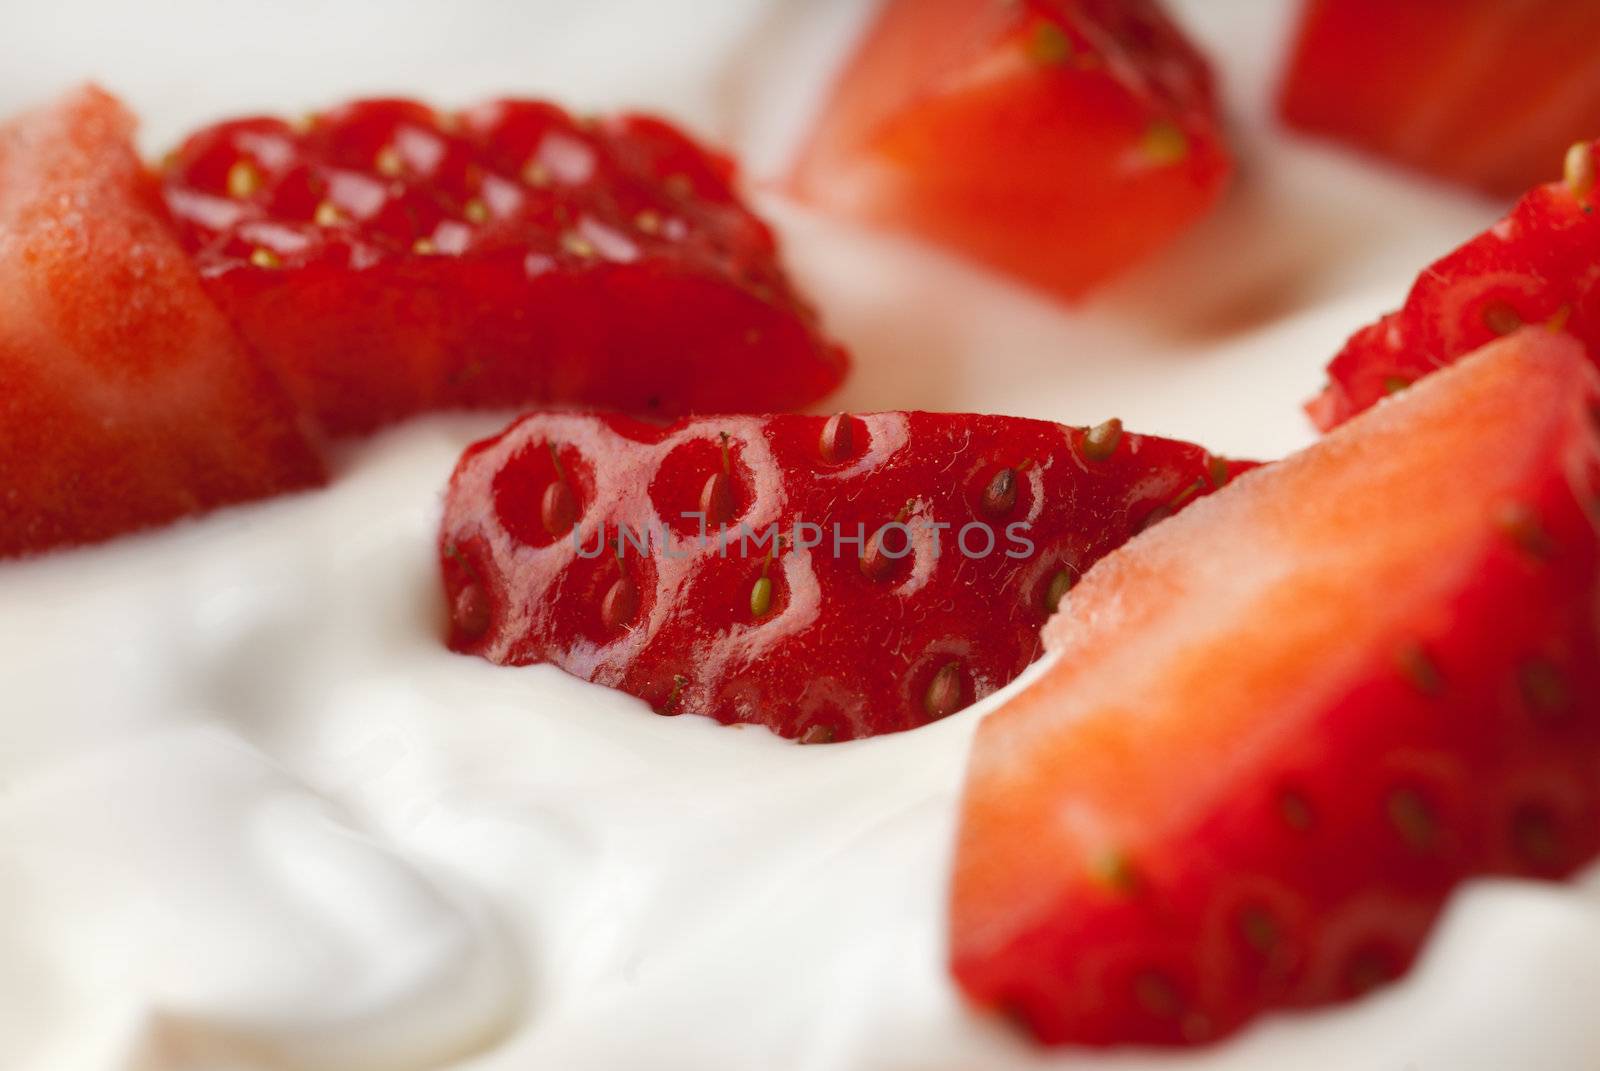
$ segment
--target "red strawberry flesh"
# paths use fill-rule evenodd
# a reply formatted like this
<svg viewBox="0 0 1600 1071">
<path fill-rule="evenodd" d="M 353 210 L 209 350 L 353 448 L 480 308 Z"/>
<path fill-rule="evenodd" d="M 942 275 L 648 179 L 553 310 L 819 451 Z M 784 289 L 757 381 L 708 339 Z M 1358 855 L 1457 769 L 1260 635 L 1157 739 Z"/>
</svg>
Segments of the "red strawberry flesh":
<svg viewBox="0 0 1600 1071">
<path fill-rule="evenodd" d="M 113 97 L 85 88 L 0 126 L 0 458 L 0 557 L 99 540 L 218 506 L 321 483 L 323 466 L 281 388 L 240 342 L 208 296 L 165 216 L 157 190 L 130 141 L 135 121 Z"/>
<path fill-rule="evenodd" d="M 534 414 L 466 452 L 450 484 L 440 543 L 455 649 L 509 665 L 543 662 L 643 698 L 661 713 L 704 713 L 721 721 L 762 723 L 785 736 L 838 740 L 914 728 L 1004 686 L 1038 655 L 1050 595 L 1145 524 L 1211 490 L 1231 467 L 1195 445 L 1130 434 L 1095 432 L 1017 418 L 919 413 L 880 413 L 837 417 L 711 417 L 659 428 L 618 417 Z M 542 506 L 552 485 L 567 486 L 580 514 L 572 533 L 553 534 Z M 725 557 L 715 538 L 700 546 L 698 519 L 715 502 L 733 535 Z M 639 538 L 664 527 L 673 534 L 670 556 L 661 541 L 641 552 Z M 1027 550 L 1007 532 L 1013 523 L 1026 524 Z M 792 541 L 773 552 L 772 529 Z M 992 496 L 998 478 L 1010 491 Z"/>
<path fill-rule="evenodd" d="M 795 171 L 792 184 L 800 197 L 846 216 L 923 236 L 1070 299 L 1158 249 L 1208 210 L 1222 192 L 1231 166 L 1220 128 L 1211 74 L 1203 58 L 1152 0 L 892 0 L 884 5 L 834 89 Z"/>
<path fill-rule="evenodd" d="M 299 125 L 268 118 L 236 120 L 203 130 L 184 142 L 165 168 L 165 195 L 209 288 L 251 343 L 283 369 L 300 400 L 334 434 L 357 433 L 425 409 L 558 402 L 651 414 L 736 408 L 793 408 L 815 400 L 840 383 L 845 362 L 779 267 L 775 239 L 734 192 L 732 164 L 659 119 L 630 115 L 582 122 L 551 104 L 501 100 L 450 117 L 411 101 L 370 99 L 322 113 Z"/>
<path fill-rule="evenodd" d="M 1222 1037 L 1267 1008 L 1319 1005 L 1348 998 L 1406 969 L 1454 886 L 1474 874 L 1560 877 L 1600 851 L 1600 658 L 1594 613 L 1600 582 L 1594 503 L 1600 472 L 1594 413 L 1600 381 L 1572 339 L 1532 328 L 1495 344 L 1297 455 L 1251 475 L 1101 562 L 1071 594 L 1045 634 L 1059 660 L 980 726 L 969 765 L 950 911 L 953 973 L 974 1000 L 1009 1010 L 1046 1042 L 1180 1044 Z"/>
<path fill-rule="evenodd" d="M 1412 168 L 1508 198 L 1553 177 L 1562 151 L 1571 141 L 1600 133 L 1600 6 L 1561 0 L 1452 0 L 1448 3 L 1396 3 L 1391 0 L 1308 0 L 1279 102 L 1284 119 L 1298 128 L 1335 139 Z"/>
<path fill-rule="evenodd" d="M 1317 426 L 1328 429 L 1423 376 L 1523 324 L 1549 323 L 1563 327 L 1586 344 L 1593 359 L 1600 362 L 1600 192 L 1595 189 L 1594 168 L 1600 142 L 1575 144 L 1566 155 L 1566 177 L 1530 190 L 1504 219 L 1421 272 L 1402 308 L 1354 334 L 1328 367 L 1329 385 L 1307 408 Z"/>
</svg>

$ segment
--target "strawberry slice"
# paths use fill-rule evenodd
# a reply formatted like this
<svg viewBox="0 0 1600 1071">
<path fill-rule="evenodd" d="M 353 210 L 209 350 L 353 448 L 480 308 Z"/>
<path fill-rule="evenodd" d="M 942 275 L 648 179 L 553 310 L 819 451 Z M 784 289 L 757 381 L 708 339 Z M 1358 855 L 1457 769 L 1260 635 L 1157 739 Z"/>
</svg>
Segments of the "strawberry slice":
<svg viewBox="0 0 1600 1071">
<path fill-rule="evenodd" d="M 970 759 L 955 867 L 951 920 L 953 972 L 973 999 L 1012 1011 L 1047 1043 L 1189 1043 L 1225 1035 L 1265 1008 L 1337 1002 L 1405 970 L 1453 887 L 1472 874 L 1565 875 L 1600 851 L 1600 647 L 1594 610 L 1600 591 L 1600 549 L 1592 510 L 1600 478 L 1599 380 L 1575 341 L 1537 328 L 1498 342 L 1297 455 L 1251 476 L 1105 560 L 1070 594 L 1045 636 L 1058 661 L 980 726 Z"/>
<path fill-rule="evenodd" d="M 0 456 L 0 557 L 101 539 L 210 508 L 322 482 L 323 467 L 282 391 L 240 343 L 208 296 L 165 219 L 159 196 L 130 142 L 135 120 L 112 97 L 90 87 L 0 126 Z"/>
<path fill-rule="evenodd" d="M 1565 180 L 1533 188 L 1500 222 L 1430 266 L 1418 277 L 1403 308 L 1354 334 L 1329 366 L 1329 386 L 1306 407 L 1314 422 L 1326 430 L 1433 370 L 1526 323 L 1563 324 L 1600 361 L 1600 194 L 1596 189 L 1596 160 L 1600 155 L 1600 142 L 1575 144 L 1567 151 Z"/>
<path fill-rule="evenodd" d="M 778 264 L 774 236 L 734 195 L 732 162 L 698 146 L 661 120 L 636 115 L 581 122 L 551 104 L 502 100 L 451 117 L 410 101 L 374 100 L 349 104 L 295 125 L 266 117 L 222 123 L 189 137 L 165 167 L 165 197 L 210 289 L 247 339 L 281 368 L 301 402 L 334 434 L 358 433 L 424 409 L 566 402 L 644 413 L 801 406 L 829 392 L 843 378 L 844 354 L 820 335 L 814 314 L 798 297 Z"/>
<path fill-rule="evenodd" d="M 1551 165 L 1568 143 L 1600 133 L 1600 6 L 1568 0 L 1452 0 L 1448 3 L 1397 3 L 1392 0 L 1308 0 L 1278 105 L 1286 122 L 1308 132 L 1325 135 L 1401 164 L 1507 198 L 1551 177 Z"/>
<path fill-rule="evenodd" d="M 548 662 L 578 676 L 642 697 L 661 713 L 695 712 L 726 722 L 753 722 L 813 743 L 910 729 L 953 712 L 1013 679 L 1040 652 L 1039 627 L 1081 570 L 1135 533 L 1248 466 L 1213 458 L 1196 445 L 1124 433 L 1116 420 L 1087 430 L 1009 417 L 890 412 L 855 416 L 727 416 L 653 427 L 620 417 L 533 415 L 466 451 L 450 483 L 440 543 L 454 649 L 508 665 Z"/>
<path fill-rule="evenodd" d="M 1221 133 L 1211 75 L 1203 59 L 1152 0 L 888 0 L 841 77 L 791 178 L 800 197 L 845 216 L 923 236 L 1070 299 L 1161 247 L 1213 206 L 1232 167 Z"/>
</svg>

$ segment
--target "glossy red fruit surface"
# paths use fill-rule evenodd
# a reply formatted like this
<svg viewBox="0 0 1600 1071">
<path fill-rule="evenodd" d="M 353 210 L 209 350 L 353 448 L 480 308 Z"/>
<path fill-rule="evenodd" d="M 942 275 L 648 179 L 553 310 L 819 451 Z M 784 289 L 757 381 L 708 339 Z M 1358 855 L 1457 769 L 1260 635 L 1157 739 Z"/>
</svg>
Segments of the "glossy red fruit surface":
<svg viewBox="0 0 1600 1071">
<path fill-rule="evenodd" d="M 1489 341 L 1529 323 L 1563 327 L 1586 344 L 1593 359 L 1600 361 L 1600 196 L 1595 179 L 1600 142 L 1574 144 L 1567 153 L 1565 178 L 1530 190 L 1503 220 L 1422 271 L 1402 307 L 1352 336 L 1328 367 L 1329 385 L 1306 408 L 1318 426 L 1327 429 Z"/>
<path fill-rule="evenodd" d="M 639 696 L 661 713 L 700 713 L 722 721 L 763 723 L 782 735 L 818 742 L 906 730 L 945 716 L 1011 681 L 1040 651 L 1040 626 L 1079 573 L 1111 549 L 1248 466 L 1223 461 L 1190 444 L 1125 433 L 1115 420 L 1088 430 L 1017 418 L 921 413 L 880 413 L 849 416 L 710 417 L 659 428 L 617 417 L 531 415 L 465 453 L 452 479 L 439 542 L 451 619 L 450 646 L 509 666 L 548 661 L 577 676 Z"/>
<path fill-rule="evenodd" d="M 773 234 L 734 193 L 732 164 L 661 120 L 633 115 L 581 121 L 549 103 L 508 99 L 447 116 L 412 101 L 369 99 L 315 115 L 298 125 L 269 117 L 231 121 L 195 133 L 165 167 L 165 196 L 209 289 L 248 340 L 283 370 L 300 401 L 334 434 L 359 433 L 416 412 L 438 408 L 570 403 L 650 415 L 725 409 L 786 409 L 815 401 L 841 382 L 846 361 L 782 271 Z"/>
</svg>

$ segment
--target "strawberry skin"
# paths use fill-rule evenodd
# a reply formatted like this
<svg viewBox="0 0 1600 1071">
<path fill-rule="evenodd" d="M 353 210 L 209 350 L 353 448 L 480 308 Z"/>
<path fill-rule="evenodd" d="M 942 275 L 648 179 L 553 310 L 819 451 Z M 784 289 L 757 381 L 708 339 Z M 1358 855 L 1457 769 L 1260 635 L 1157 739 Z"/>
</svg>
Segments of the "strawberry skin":
<svg viewBox="0 0 1600 1071">
<path fill-rule="evenodd" d="M 322 482 L 322 463 L 280 387 L 241 344 L 207 294 L 162 211 L 160 197 L 130 141 L 135 122 L 117 101 L 90 87 L 0 125 L 0 459 L 0 557 L 98 540 L 215 507 Z"/>
<path fill-rule="evenodd" d="M 535 414 L 467 450 L 450 483 L 439 545 L 454 649 L 513 666 L 546 661 L 583 678 L 639 696 L 661 713 L 694 712 L 726 722 L 754 722 L 812 743 L 911 729 L 952 712 L 1012 680 L 1040 651 L 1039 629 L 1061 594 L 1093 560 L 1248 465 L 1223 461 L 1190 444 L 1124 433 L 1115 421 L 1087 430 L 1010 417 L 891 412 L 853 416 L 726 416 L 653 427 L 621 417 Z M 666 524 L 675 536 L 641 553 L 637 536 Z M 700 523 L 683 512 L 706 514 L 711 538 L 699 544 Z M 1027 550 L 1009 537 L 1015 522 L 1026 523 Z M 721 523 L 733 533 L 725 554 L 715 539 Z M 768 531 L 792 538 L 775 556 Z M 764 542 L 737 540 L 742 525 Z"/>
<path fill-rule="evenodd" d="M 1586 344 L 1593 358 L 1600 362 L 1600 194 L 1596 189 L 1595 172 L 1600 142 L 1574 144 L 1566 154 L 1566 178 L 1530 190 L 1504 219 L 1420 273 L 1403 307 L 1353 335 L 1328 367 L 1329 385 L 1306 407 L 1314 422 L 1325 431 L 1437 368 L 1526 323 L 1559 324 Z"/>
<path fill-rule="evenodd" d="M 1046 1043 L 1192 1043 L 1223 1036 L 1267 1008 L 1322 1005 L 1354 996 L 1406 969 L 1453 888 L 1474 874 L 1562 877 L 1600 851 L 1600 647 L 1594 614 L 1600 579 L 1594 509 L 1600 466 L 1594 414 L 1600 382 L 1577 342 L 1535 327 L 1497 342 L 1292 457 L 1251 475 L 1101 562 L 1068 597 L 1045 634 L 1059 661 L 979 727 L 967 776 L 950 909 L 953 973 L 974 1000 L 1012 1012 Z"/>
<path fill-rule="evenodd" d="M 698 146 L 664 121 L 631 115 L 582 122 L 550 104 L 507 99 L 448 116 L 408 100 L 367 100 L 322 113 L 298 125 L 264 117 L 227 122 L 195 133 L 165 166 L 164 195 L 210 290 L 248 340 L 280 368 L 302 402 L 333 435 L 363 432 L 413 413 L 434 408 L 574 403 L 646 414 L 734 408 L 793 408 L 816 400 L 840 383 L 846 362 L 785 278 L 771 231 L 735 196 L 731 162 Z"/>
<path fill-rule="evenodd" d="M 1551 164 L 1571 141 L 1600 133 L 1600 6 L 1569 0 L 1459 0 L 1401 3 L 1390 0 L 1307 0 L 1279 100 L 1280 113 L 1291 126 L 1343 142 L 1426 173 L 1509 198 L 1552 176 Z"/>
<path fill-rule="evenodd" d="M 796 194 L 836 214 L 925 237 L 1070 300 L 1153 252 L 1210 209 L 1224 187 L 1232 166 L 1221 132 L 1211 74 L 1204 60 L 1153 0 L 887 0 L 835 88 L 792 175 Z"/>
</svg>

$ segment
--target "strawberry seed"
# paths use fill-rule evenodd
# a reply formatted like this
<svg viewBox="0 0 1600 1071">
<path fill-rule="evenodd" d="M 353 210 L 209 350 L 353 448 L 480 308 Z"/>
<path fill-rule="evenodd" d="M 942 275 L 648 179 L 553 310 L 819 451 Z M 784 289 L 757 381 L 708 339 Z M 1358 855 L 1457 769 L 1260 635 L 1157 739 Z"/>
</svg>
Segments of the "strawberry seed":
<svg viewBox="0 0 1600 1071">
<path fill-rule="evenodd" d="M 1016 471 L 1008 466 L 998 470 L 985 489 L 982 498 L 982 507 L 988 513 L 996 515 L 1007 513 L 1014 507 L 1017 497 Z"/>
<path fill-rule="evenodd" d="M 833 465 L 848 459 L 852 455 L 854 446 L 853 419 L 846 413 L 837 413 L 828 419 L 823 428 L 819 440 L 819 450 L 822 460 Z"/>
<path fill-rule="evenodd" d="M 601 611 L 602 624 L 609 631 L 616 631 L 631 623 L 638 609 L 639 598 L 637 586 L 626 576 L 622 576 L 613 582 L 602 600 Z"/>
<path fill-rule="evenodd" d="M 559 538 L 570 531 L 578 515 L 578 505 L 570 486 L 561 478 L 547 485 L 541 500 L 541 521 L 546 531 L 553 537 Z"/>
<path fill-rule="evenodd" d="M 1112 456 L 1120 442 L 1123 434 L 1123 428 L 1121 420 L 1117 418 L 1112 418 L 1088 429 L 1083 435 L 1081 451 L 1084 457 L 1088 460 L 1097 462 L 1105 460 Z"/>
<path fill-rule="evenodd" d="M 939 720 L 952 714 L 962 706 L 963 687 L 960 663 L 950 662 L 941 667 L 934 675 L 925 693 L 923 707 L 930 719 Z"/>
</svg>

